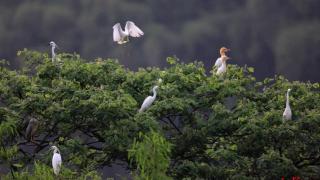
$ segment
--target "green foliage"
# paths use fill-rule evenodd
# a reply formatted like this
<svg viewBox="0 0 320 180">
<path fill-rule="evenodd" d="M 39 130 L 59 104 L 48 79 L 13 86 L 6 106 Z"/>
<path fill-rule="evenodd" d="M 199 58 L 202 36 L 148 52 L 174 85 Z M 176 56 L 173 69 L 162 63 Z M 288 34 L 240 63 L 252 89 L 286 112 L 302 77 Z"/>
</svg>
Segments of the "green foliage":
<svg viewBox="0 0 320 180">
<path fill-rule="evenodd" d="M 49 180 L 54 180 L 58 178 L 69 179 L 74 179 L 85 180 L 89 179 L 96 180 L 101 180 L 100 176 L 95 172 L 86 172 L 82 174 L 78 174 L 66 168 L 63 168 L 62 174 L 59 174 L 58 177 L 54 174 L 51 168 L 44 164 L 35 161 L 34 165 L 34 169 L 30 172 L 31 171 L 27 169 L 24 171 L 20 172 L 16 172 L 12 174 L 9 174 L 2 179 L 6 180 L 14 179 L 19 180 L 40 180 L 44 179 Z"/>
<path fill-rule="evenodd" d="M 164 139 L 161 135 L 153 131 L 145 135 L 139 132 L 139 139 L 143 139 L 140 142 L 135 139 L 132 145 L 131 149 L 128 150 L 128 157 L 132 163 L 134 160 L 137 164 L 137 168 L 138 174 L 137 179 L 144 179 L 148 180 L 155 179 L 170 179 L 166 174 L 167 168 L 169 167 L 170 159 L 171 144 Z"/>
<path fill-rule="evenodd" d="M 14 166 L 18 164 L 14 164 L 14 160 L 18 153 L 18 147 L 12 142 L 14 138 L 17 134 L 17 122 L 16 113 L 12 112 L 5 108 L 0 107 L 0 163 L 10 166 Z"/>
<path fill-rule="evenodd" d="M 207 73 L 202 62 L 182 63 L 175 57 L 168 58 L 169 68 L 144 68 L 134 71 L 124 68 L 118 61 L 110 59 L 98 59 L 94 62 L 88 62 L 76 54 L 59 54 L 60 61 L 52 63 L 47 55 L 34 51 L 25 50 L 20 52 L 20 58 L 26 58 L 25 62 L 33 62 L 31 66 L 21 71 L 14 71 L 1 66 L 0 75 L 0 162 L 7 173 L 5 177 L 9 179 L 13 177 L 27 179 L 31 174 L 43 178 L 54 178 L 51 166 L 52 152 L 47 151 L 50 145 L 58 146 L 62 154 L 63 167 L 59 176 L 66 179 L 85 178 L 99 178 L 100 170 L 118 160 L 130 165 L 137 178 L 150 179 L 156 177 L 162 179 L 275 179 L 282 177 L 290 178 L 296 176 L 319 179 L 320 123 L 320 94 L 319 83 L 289 81 L 282 76 L 276 76 L 258 82 L 253 75 L 254 69 L 250 67 L 241 67 L 229 64 L 227 73 L 222 77 Z M 39 122 L 39 127 L 36 133 L 35 142 L 26 142 L 25 133 L 28 122 L 28 116 L 34 116 Z M 151 88 L 155 85 L 159 86 L 156 100 L 146 112 L 138 113 L 140 106 L 145 98 L 152 94 Z M 290 103 L 294 120 L 283 123 L 282 114 L 285 107 L 285 92 L 291 87 Z"/>
</svg>

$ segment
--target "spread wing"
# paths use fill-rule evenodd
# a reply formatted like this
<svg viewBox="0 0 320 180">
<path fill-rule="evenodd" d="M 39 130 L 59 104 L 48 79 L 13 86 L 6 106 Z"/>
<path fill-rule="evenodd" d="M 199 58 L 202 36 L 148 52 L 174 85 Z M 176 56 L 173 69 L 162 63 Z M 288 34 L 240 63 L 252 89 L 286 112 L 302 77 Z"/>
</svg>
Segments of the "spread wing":
<svg viewBox="0 0 320 180">
<path fill-rule="evenodd" d="M 126 22 L 125 31 L 127 31 L 130 36 L 135 37 L 139 37 L 143 35 L 144 35 L 143 31 L 138 27 L 131 21 L 128 21 Z"/>
<path fill-rule="evenodd" d="M 117 42 L 121 40 L 121 35 L 123 30 L 122 29 L 120 23 L 118 23 L 114 25 L 113 28 L 113 39 L 116 43 Z"/>
</svg>

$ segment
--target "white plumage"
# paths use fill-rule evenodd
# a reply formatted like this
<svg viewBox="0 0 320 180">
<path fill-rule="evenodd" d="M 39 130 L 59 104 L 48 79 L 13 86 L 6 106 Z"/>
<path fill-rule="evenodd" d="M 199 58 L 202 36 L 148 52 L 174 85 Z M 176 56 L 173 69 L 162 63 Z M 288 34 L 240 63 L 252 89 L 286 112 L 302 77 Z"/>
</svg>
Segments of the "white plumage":
<svg viewBox="0 0 320 180">
<path fill-rule="evenodd" d="M 139 112 L 143 112 L 144 111 L 151 106 L 154 101 L 155 101 L 157 93 L 156 90 L 158 87 L 159 86 L 154 86 L 153 89 L 153 96 L 148 96 L 143 102 L 139 111 Z"/>
<path fill-rule="evenodd" d="M 50 44 L 51 48 L 52 62 L 54 62 L 56 58 L 55 49 L 56 48 L 58 47 L 56 43 L 52 41 L 48 44 Z"/>
<path fill-rule="evenodd" d="M 125 30 L 123 31 L 121 27 L 120 23 L 116 23 L 113 27 L 113 40 L 119 44 L 123 44 L 128 42 L 129 40 L 129 36 L 134 37 L 139 37 L 143 35 L 144 35 L 144 33 L 140 28 L 136 26 L 134 22 L 130 21 L 127 21 L 125 26 Z"/>
<path fill-rule="evenodd" d="M 285 109 L 283 113 L 283 119 L 284 121 L 289 120 L 293 119 L 292 118 L 292 113 L 289 102 L 289 94 L 291 90 L 292 89 L 288 89 L 286 95 L 286 105 Z"/>
<path fill-rule="evenodd" d="M 232 59 L 226 56 L 222 56 L 221 58 L 221 62 L 222 62 L 220 67 L 218 69 L 216 73 L 218 75 L 224 74 L 226 72 L 227 68 L 226 60 L 227 62 L 228 59 Z"/>
<path fill-rule="evenodd" d="M 229 51 L 230 51 L 232 50 L 225 48 L 227 47 L 223 47 L 221 48 L 220 49 L 220 56 L 216 61 L 214 67 L 215 67 L 219 68 L 222 64 L 222 57 L 227 55 L 225 53 Z"/>
<path fill-rule="evenodd" d="M 52 146 L 51 149 L 53 150 L 52 165 L 54 172 L 55 175 L 58 175 L 60 171 L 62 163 L 62 160 L 61 155 L 59 150 L 56 146 Z"/>
<path fill-rule="evenodd" d="M 222 65 L 222 60 L 221 59 L 223 58 L 219 57 L 216 61 L 214 66 L 218 68 Z"/>
</svg>

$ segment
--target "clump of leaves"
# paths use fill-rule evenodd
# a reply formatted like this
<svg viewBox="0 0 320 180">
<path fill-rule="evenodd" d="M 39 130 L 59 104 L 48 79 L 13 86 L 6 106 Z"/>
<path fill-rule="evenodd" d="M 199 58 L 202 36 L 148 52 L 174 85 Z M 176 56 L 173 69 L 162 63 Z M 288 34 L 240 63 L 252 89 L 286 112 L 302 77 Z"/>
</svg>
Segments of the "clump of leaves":
<svg viewBox="0 0 320 180">
<path fill-rule="evenodd" d="M 170 159 L 171 143 L 167 142 L 163 136 L 156 132 L 152 131 L 146 134 L 139 133 L 139 138 L 141 141 L 135 139 L 132 145 L 131 149 L 128 150 L 128 157 L 131 162 L 137 162 L 137 179 L 151 180 L 152 179 L 158 180 L 165 179 L 170 179 L 166 174 L 167 168 L 169 167 Z"/>
</svg>

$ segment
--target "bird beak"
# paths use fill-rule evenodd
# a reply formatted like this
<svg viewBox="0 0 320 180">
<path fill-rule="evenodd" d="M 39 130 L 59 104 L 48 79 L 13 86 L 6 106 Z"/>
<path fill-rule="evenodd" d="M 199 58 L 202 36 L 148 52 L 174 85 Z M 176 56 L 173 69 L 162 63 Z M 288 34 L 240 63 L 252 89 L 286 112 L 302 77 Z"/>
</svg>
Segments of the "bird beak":
<svg viewBox="0 0 320 180">
<path fill-rule="evenodd" d="M 227 49 L 227 53 L 229 51 L 231 51 L 231 49 Z"/>
</svg>

